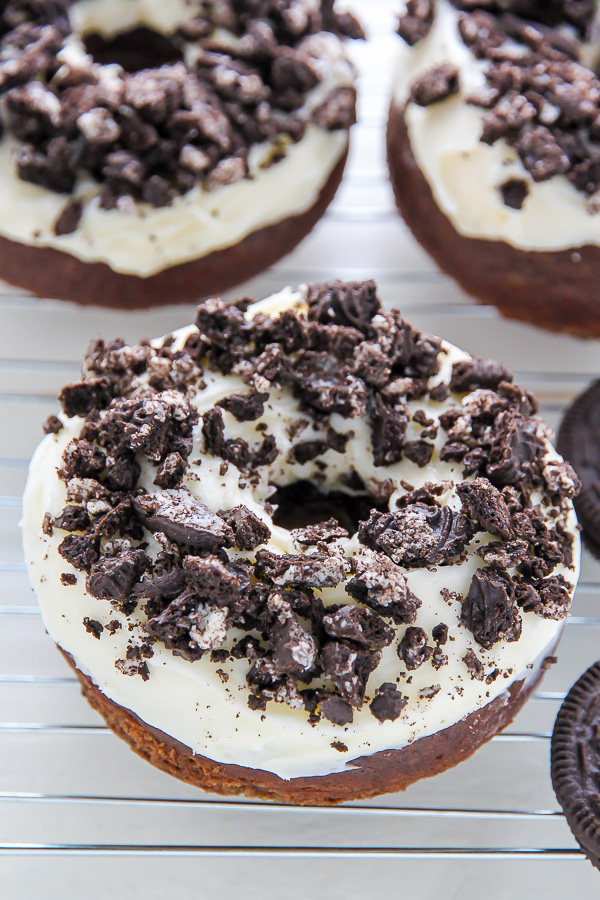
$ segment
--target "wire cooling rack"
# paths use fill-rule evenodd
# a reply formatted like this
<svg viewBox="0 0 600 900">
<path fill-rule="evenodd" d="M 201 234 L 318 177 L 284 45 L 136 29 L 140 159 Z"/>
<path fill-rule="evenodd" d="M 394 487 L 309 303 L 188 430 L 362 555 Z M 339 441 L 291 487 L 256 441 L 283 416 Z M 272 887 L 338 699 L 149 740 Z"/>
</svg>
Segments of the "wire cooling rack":
<svg viewBox="0 0 600 900">
<path fill-rule="evenodd" d="M 43 628 L 23 563 L 18 525 L 28 460 L 41 435 L 40 423 L 56 408 L 55 396 L 63 383 L 77 376 L 78 363 L 90 338 L 99 333 L 134 340 L 163 333 L 190 321 L 191 307 L 130 314 L 102 311 L 24 297 L 6 288 L 0 302 L 0 897 L 15 898 L 209 898 L 224 900 L 242 893 L 246 900 L 275 894 L 283 900 L 377 898 L 400 894 L 423 898 L 485 898 L 595 896 L 598 875 L 581 855 L 557 807 L 548 775 L 549 737 L 557 710 L 567 688 L 600 654 L 600 566 L 585 554 L 582 579 L 560 648 L 559 661 L 515 723 L 459 768 L 411 787 L 406 793 L 333 809 L 298 808 L 213 797 L 169 778 L 135 757 L 86 704 Z M 442 335 L 477 355 L 502 358 L 540 399 L 544 416 L 554 428 L 571 398 L 599 373 L 599 344 L 552 335 L 501 319 L 492 308 L 476 305 L 439 273 L 410 237 L 395 212 L 386 174 L 383 139 L 393 56 L 393 0 L 356 2 L 370 30 L 370 43 L 353 48 L 360 71 L 360 118 L 344 183 L 327 217 L 293 255 L 239 291 L 259 298 L 285 285 L 329 278 L 377 277 L 384 302 L 398 306 L 416 326 Z"/>
</svg>

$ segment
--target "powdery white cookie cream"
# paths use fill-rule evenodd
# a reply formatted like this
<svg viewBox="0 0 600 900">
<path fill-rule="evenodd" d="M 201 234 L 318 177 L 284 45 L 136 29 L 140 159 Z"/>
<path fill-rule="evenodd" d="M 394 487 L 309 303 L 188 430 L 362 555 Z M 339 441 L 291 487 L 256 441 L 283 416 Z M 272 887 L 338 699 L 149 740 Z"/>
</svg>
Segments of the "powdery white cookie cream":
<svg viewBox="0 0 600 900">
<path fill-rule="evenodd" d="M 570 146 L 577 133 L 584 142 L 596 141 L 593 122 L 600 86 L 591 72 L 580 67 L 567 69 L 574 57 L 592 67 L 598 54 L 597 10 L 588 25 L 585 40 L 568 20 L 548 33 L 530 22 L 520 33 L 513 21 L 512 30 L 495 43 L 498 65 L 519 67 L 532 47 L 538 48 L 541 59 L 548 55 L 548 64 L 566 68 L 540 74 L 540 85 L 552 88 L 552 78 L 556 76 L 557 89 L 551 99 L 536 95 L 536 88 L 527 88 L 531 102 L 515 92 L 509 79 L 504 114 L 514 125 L 511 137 L 541 127 L 540 146 L 523 148 L 500 137 L 490 144 L 481 140 L 495 97 L 488 74 L 491 61 L 478 51 L 475 35 L 501 20 L 484 9 L 474 13 L 472 3 L 466 13 L 448 0 L 432 0 L 429 18 L 420 38 L 412 45 L 401 43 L 395 76 L 393 102 L 404 110 L 412 152 L 431 188 L 437 204 L 463 237 L 505 241 L 518 249 L 533 251 L 554 251 L 600 244 L 600 228 L 595 177 L 587 178 L 583 169 L 587 152 Z M 423 106 L 411 100 L 411 86 L 428 73 L 446 64 L 458 72 L 458 90 L 440 101 Z M 552 171 L 523 163 L 538 152 L 552 158 Z M 558 123 L 567 135 L 562 148 L 546 132 Z M 503 195 L 503 185 L 517 183 L 518 197 L 509 194 L 509 204 Z M 481 98 L 488 108 L 468 99 Z M 498 54 L 497 47 L 503 47 L 504 58 Z M 569 98 L 571 112 L 564 106 Z M 572 174 L 579 163 L 580 172 Z"/>
<path fill-rule="evenodd" d="M 286 779 L 339 772 L 356 757 L 405 745 L 450 726 L 520 682 L 534 678 L 559 639 L 579 572 L 579 544 L 571 499 L 577 479 L 552 448 L 529 395 L 514 386 L 506 369 L 411 329 L 399 316 L 381 309 L 372 283 L 289 289 L 246 310 L 209 301 L 198 309 L 198 324 L 139 347 L 95 342 L 86 359 L 83 382 L 62 390 L 63 415 L 47 422 L 47 435 L 33 457 L 24 500 L 23 536 L 29 571 L 49 634 L 107 697 L 208 759 L 266 770 Z M 272 503 L 294 484 L 297 504 L 310 507 L 314 493 L 341 501 L 351 518 L 353 504 L 363 503 L 362 524 L 346 531 L 336 521 L 289 530 Z"/>
<path fill-rule="evenodd" d="M 206 3 L 94 0 L 67 3 L 67 18 L 57 12 L 53 22 L 27 22 L 11 44 L 11 32 L 5 33 L 0 51 L 0 94 L 4 94 L 0 117 L 4 125 L 0 156 L 0 236 L 29 245 L 59 249 L 85 262 L 106 262 L 115 272 L 148 277 L 169 267 L 233 246 L 254 232 L 311 209 L 348 147 L 348 129 L 354 119 L 355 73 L 338 35 L 324 29 L 337 29 L 337 19 L 323 20 L 319 3 L 312 4 L 304 17 L 285 19 L 276 34 L 276 21 L 238 18 L 226 2 L 217 9 Z M 150 72 L 152 53 L 143 72 L 128 74 L 117 63 L 99 65 L 86 50 L 85 37 L 92 32 L 110 40 L 142 26 L 171 39 L 182 60 Z"/>
</svg>

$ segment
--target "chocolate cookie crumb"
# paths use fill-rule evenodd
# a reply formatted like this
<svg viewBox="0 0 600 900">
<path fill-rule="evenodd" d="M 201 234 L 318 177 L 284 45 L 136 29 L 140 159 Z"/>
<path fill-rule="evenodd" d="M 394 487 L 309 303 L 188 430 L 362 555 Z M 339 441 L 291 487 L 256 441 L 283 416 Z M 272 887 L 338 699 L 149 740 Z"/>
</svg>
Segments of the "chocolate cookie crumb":
<svg viewBox="0 0 600 900">
<path fill-rule="evenodd" d="M 104 631 L 104 627 L 99 621 L 92 619 L 88 617 L 83 617 L 83 624 L 87 633 L 92 634 L 95 638 L 99 640 L 103 631 Z"/>
<path fill-rule="evenodd" d="M 389 720 L 394 721 L 398 718 L 408 701 L 396 688 L 393 683 L 385 682 L 377 690 L 374 698 L 371 702 L 369 707 L 372 715 L 381 722 Z"/>
</svg>

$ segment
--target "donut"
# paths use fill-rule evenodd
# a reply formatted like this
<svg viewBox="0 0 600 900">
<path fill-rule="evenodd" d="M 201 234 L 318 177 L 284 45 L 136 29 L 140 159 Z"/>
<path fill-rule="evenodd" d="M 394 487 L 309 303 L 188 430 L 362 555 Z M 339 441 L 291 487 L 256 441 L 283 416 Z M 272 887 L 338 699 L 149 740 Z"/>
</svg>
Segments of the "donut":
<svg viewBox="0 0 600 900">
<path fill-rule="evenodd" d="M 533 396 L 517 386 L 505 365 L 471 356 L 440 339 L 420 332 L 380 304 L 374 282 L 332 282 L 283 291 L 260 302 L 207 300 L 198 307 L 196 323 L 150 343 L 92 342 L 79 380 L 60 391 L 61 414 L 46 421 L 46 435 L 32 459 L 24 501 L 24 552 L 48 632 L 77 674 L 86 697 L 118 735 L 157 767 L 207 790 L 307 804 L 327 804 L 394 791 L 459 763 L 511 721 L 550 664 L 570 606 L 579 570 L 579 541 L 572 500 L 578 486 L 575 474 L 553 449 Z"/>
<path fill-rule="evenodd" d="M 9 0 L 0 8 L 0 278 L 40 296 L 125 308 L 190 301 L 220 293 L 262 271 L 291 250 L 307 235 L 333 198 L 344 171 L 351 125 L 355 122 L 355 71 L 345 52 L 343 37 L 361 38 L 361 27 L 352 15 L 333 12 L 333 3 L 314 0 L 126 0 L 37 0 L 31 3 Z"/>
<path fill-rule="evenodd" d="M 440 267 L 477 300 L 496 305 L 503 315 L 552 330 L 587 337 L 600 337 L 600 82 L 594 72 L 598 58 L 600 17 L 597 2 L 517 0 L 408 0 L 402 8 L 398 33 L 402 36 L 387 131 L 388 162 L 398 207 L 415 236 Z"/>
</svg>

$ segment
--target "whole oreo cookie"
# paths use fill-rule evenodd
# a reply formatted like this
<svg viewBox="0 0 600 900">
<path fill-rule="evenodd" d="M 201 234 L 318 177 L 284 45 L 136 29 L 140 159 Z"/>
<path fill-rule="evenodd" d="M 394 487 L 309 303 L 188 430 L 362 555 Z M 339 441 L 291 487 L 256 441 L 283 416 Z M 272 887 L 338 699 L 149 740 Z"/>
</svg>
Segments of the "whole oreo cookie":
<svg viewBox="0 0 600 900">
<path fill-rule="evenodd" d="M 564 418 L 558 434 L 557 447 L 560 453 L 570 461 L 581 482 L 581 490 L 574 502 L 576 511 L 583 530 L 583 537 L 588 547 L 596 556 L 600 556 L 600 380 L 597 380 L 570 406 Z"/>
<path fill-rule="evenodd" d="M 553 786 L 568 823 L 575 837 L 588 858 L 596 868 L 600 868 L 600 797 L 598 789 L 600 774 L 600 661 L 589 668 L 570 690 L 559 712 L 554 727 L 551 746 L 551 773 Z"/>
</svg>

